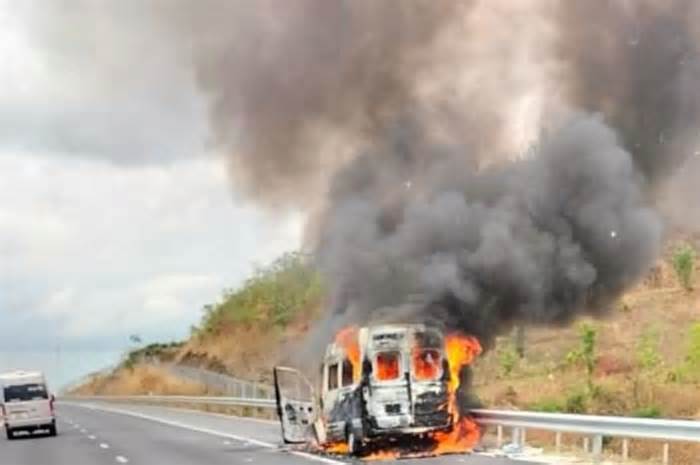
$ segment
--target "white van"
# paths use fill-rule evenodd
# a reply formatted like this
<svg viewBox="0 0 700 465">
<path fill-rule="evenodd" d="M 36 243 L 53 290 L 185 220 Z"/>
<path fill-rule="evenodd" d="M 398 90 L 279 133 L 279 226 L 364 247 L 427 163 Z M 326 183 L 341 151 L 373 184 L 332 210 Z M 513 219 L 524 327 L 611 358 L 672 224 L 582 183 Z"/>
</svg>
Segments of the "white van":
<svg viewBox="0 0 700 465">
<path fill-rule="evenodd" d="M 323 446 L 346 442 L 348 454 L 361 455 L 375 445 L 398 440 L 417 441 L 432 433 L 440 431 L 449 432 L 453 426 L 453 417 L 450 413 L 448 388 L 450 369 L 445 354 L 443 333 L 439 329 L 417 324 L 406 325 L 381 325 L 343 332 L 327 347 L 320 374 L 318 390 L 296 369 L 285 367 L 275 367 L 274 375 L 278 413 L 282 423 L 283 440 L 287 443 L 303 443 L 308 441 L 311 431 L 315 434 L 317 442 Z M 319 392 L 321 396 L 316 400 L 314 392 Z"/>
<path fill-rule="evenodd" d="M 1 411 L 4 422 L 8 440 L 13 439 L 16 432 L 23 431 L 31 433 L 38 430 L 46 430 L 51 437 L 57 434 L 54 406 L 55 397 L 49 392 L 44 375 L 40 372 L 31 372 L 17 371 L 9 373 L 0 374 L 0 401 L 2 405 Z"/>
</svg>

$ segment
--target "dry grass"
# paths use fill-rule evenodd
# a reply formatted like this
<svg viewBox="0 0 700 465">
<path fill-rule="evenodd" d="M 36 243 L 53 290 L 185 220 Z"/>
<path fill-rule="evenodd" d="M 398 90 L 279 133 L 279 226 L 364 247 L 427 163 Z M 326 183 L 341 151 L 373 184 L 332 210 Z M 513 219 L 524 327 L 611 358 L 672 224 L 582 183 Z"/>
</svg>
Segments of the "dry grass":
<svg viewBox="0 0 700 465">
<path fill-rule="evenodd" d="M 201 395 L 207 394 L 207 389 L 202 385 L 181 379 L 173 376 L 160 368 L 144 365 L 137 365 L 132 370 L 123 368 L 107 376 L 97 377 L 74 391 L 75 394 L 84 395 Z"/>
<path fill-rule="evenodd" d="M 206 368 L 218 372 L 227 373 L 240 378 L 264 382 L 271 382 L 272 376 L 271 367 L 286 360 L 308 333 L 311 323 L 307 315 L 318 315 L 318 308 L 303 312 L 284 329 L 267 325 L 249 324 L 221 327 L 217 333 L 204 338 L 193 338 L 188 341 L 175 358 L 175 362 Z"/>
</svg>

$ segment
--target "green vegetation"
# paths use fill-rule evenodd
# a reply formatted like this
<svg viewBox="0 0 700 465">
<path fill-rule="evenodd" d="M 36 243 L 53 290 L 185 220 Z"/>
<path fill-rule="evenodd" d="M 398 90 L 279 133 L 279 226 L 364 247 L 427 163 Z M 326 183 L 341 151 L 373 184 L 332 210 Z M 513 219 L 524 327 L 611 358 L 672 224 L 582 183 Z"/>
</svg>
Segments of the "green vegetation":
<svg viewBox="0 0 700 465">
<path fill-rule="evenodd" d="M 657 331 L 653 330 L 647 330 L 641 336 L 637 344 L 637 363 L 643 373 L 649 373 L 654 374 L 661 365 L 662 363 L 662 359 L 659 353 L 659 335 Z"/>
<path fill-rule="evenodd" d="M 509 346 L 499 351 L 499 362 L 503 378 L 504 377 L 509 377 L 512 373 L 516 366 L 518 361 L 518 356 L 516 352 L 512 347 Z"/>
<path fill-rule="evenodd" d="M 587 412 L 588 408 L 588 403 L 590 395 L 588 392 L 576 392 L 578 393 L 573 393 L 568 396 L 565 403 L 565 412 L 567 413 L 582 414 Z"/>
<path fill-rule="evenodd" d="M 150 344 L 144 347 L 129 351 L 124 357 L 122 364 L 123 367 L 130 370 L 139 362 L 149 358 L 156 358 L 160 360 L 167 359 L 169 354 L 173 354 L 184 345 L 184 342 L 172 342 L 168 343 L 156 343 Z"/>
<path fill-rule="evenodd" d="M 597 330 L 591 325 L 587 323 L 583 323 L 580 327 L 580 344 L 578 349 L 573 350 L 568 353 L 566 359 L 569 364 L 576 364 L 583 363 L 586 371 L 586 383 L 588 394 L 593 395 L 596 390 L 593 379 L 597 360 L 596 349 Z"/>
<path fill-rule="evenodd" d="M 652 387 L 654 383 L 659 376 L 659 371 L 663 361 L 659 351 L 659 335 L 657 331 L 653 330 L 646 330 L 638 340 L 636 348 L 636 362 L 637 368 L 634 372 L 633 385 L 633 393 L 635 405 L 639 408 L 645 404 L 654 401 L 654 393 Z"/>
<path fill-rule="evenodd" d="M 320 276 L 308 256 L 299 252 L 285 254 L 270 265 L 259 269 L 239 289 L 226 291 L 221 301 L 204 307 L 204 315 L 199 327 L 192 329 L 193 334 L 198 335 L 214 333 L 231 324 L 242 324 L 261 323 L 276 327 L 283 327 L 290 323 L 301 311 L 308 311 L 312 305 L 320 300 L 323 292 Z"/>
<path fill-rule="evenodd" d="M 693 274 L 695 263 L 695 251 L 691 245 L 684 244 L 676 248 L 673 255 L 672 261 L 674 269 L 681 284 L 686 290 L 691 290 L 693 286 Z"/>
<path fill-rule="evenodd" d="M 576 391 L 569 394 L 562 400 L 547 398 L 528 405 L 528 409 L 533 411 L 549 413 L 565 413 L 582 414 L 588 412 L 589 398 L 589 393 Z"/>
<path fill-rule="evenodd" d="M 642 407 L 632 412 L 632 417 L 651 418 L 657 418 L 661 417 L 661 410 L 658 406 L 650 406 Z"/>
<path fill-rule="evenodd" d="M 564 405 L 560 401 L 553 399 L 543 399 L 529 405 L 527 409 L 538 412 L 551 413 L 561 413 L 565 411 Z"/>
<path fill-rule="evenodd" d="M 674 370 L 669 376 L 672 381 L 685 382 L 695 382 L 700 381 L 700 321 L 691 326 L 688 336 L 688 343 L 687 354 L 683 363 Z"/>
</svg>

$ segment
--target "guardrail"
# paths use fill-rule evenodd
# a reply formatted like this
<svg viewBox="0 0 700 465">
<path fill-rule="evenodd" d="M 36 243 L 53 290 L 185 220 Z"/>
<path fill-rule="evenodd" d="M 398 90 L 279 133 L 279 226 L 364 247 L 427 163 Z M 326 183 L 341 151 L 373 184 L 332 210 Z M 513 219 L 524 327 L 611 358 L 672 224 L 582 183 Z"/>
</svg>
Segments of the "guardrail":
<svg viewBox="0 0 700 465">
<path fill-rule="evenodd" d="M 652 419 L 625 417 L 566 414 L 480 409 L 476 409 L 471 411 L 477 423 L 487 426 L 495 426 L 497 430 L 497 445 L 502 446 L 504 428 L 511 428 L 512 442 L 519 445 L 525 445 L 526 429 L 551 431 L 556 433 L 556 450 L 561 448 L 562 433 L 570 433 L 584 436 L 584 450 L 593 454 L 596 459 L 602 457 L 604 437 L 615 437 L 623 439 L 622 450 L 623 459 L 627 459 L 629 454 L 629 439 L 642 439 L 663 441 L 663 464 L 669 464 L 669 443 L 675 441 L 700 443 L 700 421 L 683 420 Z M 276 404 L 274 399 L 264 398 L 223 397 L 201 396 L 172 396 L 148 395 L 146 396 L 84 396 L 62 397 L 60 400 L 168 403 L 218 405 L 275 409 Z"/>
<path fill-rule="evenodd" d="M 663 441 L 662 460 L 663 465 L 669 464 L 670 441 L 693 442 L 700 442 L 700 421 L 685 420 L 653 419 L 626 417 L 545 413 L 521 411 L 507 411 L 476 409 L 471 412 L 478 423 L 485 425 L 497 426 L 499 447 L 503 440 L 503 427 L 510 427 L 512 431 L 512 443 L 525 444 L 525 430 L 530 429 L 552 431 L 556 433 L 556 450 L 561 448 L 562 433 L 570 433 L 584 435 L 584 451 L 591 452 L 596 459 L 602 457 L 604 436 L 622 438 L 622 456 L 625 461 L 629 458 L 629 438 Z"/>
</svg>

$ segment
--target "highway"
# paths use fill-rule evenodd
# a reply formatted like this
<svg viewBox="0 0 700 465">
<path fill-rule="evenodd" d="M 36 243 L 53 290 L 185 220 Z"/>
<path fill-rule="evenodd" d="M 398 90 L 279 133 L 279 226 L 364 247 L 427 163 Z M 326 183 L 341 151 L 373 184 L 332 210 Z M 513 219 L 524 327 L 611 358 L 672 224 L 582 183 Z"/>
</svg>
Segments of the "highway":
<svg viewBox="0 0 700 465">
<path fill-rule="evenodd" d="M 280 446 L 279 427 L 276 422 L 229 417 L 192 411 L 148 406 L 61 403 L 58 408 L 59 434 L 56 438 L 44 437 L 19 438 L 13 441 L 0 440 L 0 464 L 5 465 L 110 465 L 122 463 L 157 465 L 241 465 L 245 464 L 276 465 L 344 464 L 349 462 L 338 457 L 325 457 L 289 450 Z M 453 455 L 434 458 L 403 460 L 396 462 L 385 461 L 380 463 L 399 463 L 403 465 L 451 465 L 456 464 L 483 465 L 526 465 L 526 462 L 476 455 Z"/>
</svg>

